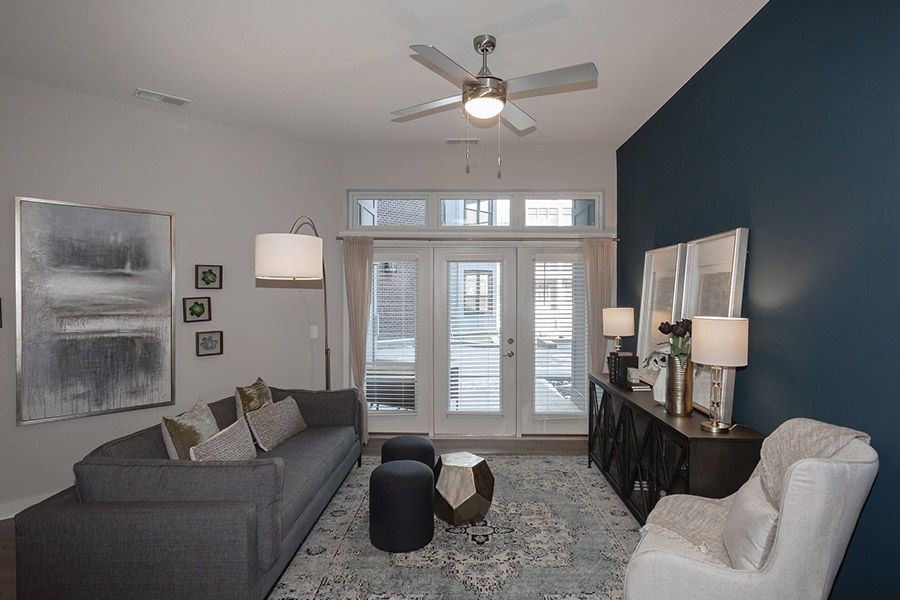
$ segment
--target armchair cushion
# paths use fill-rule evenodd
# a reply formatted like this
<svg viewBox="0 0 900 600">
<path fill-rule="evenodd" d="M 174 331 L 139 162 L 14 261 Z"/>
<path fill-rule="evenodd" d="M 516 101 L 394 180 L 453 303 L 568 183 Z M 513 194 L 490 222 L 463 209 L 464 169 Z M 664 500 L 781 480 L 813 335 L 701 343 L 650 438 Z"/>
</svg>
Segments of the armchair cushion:
<svg viewBox="0 0 900 600">
<path fill-rule="evenodd" d="M 734 569 L 755 570 L 760 568 L 772 547 L 779 511 L 770 503 L 762 486 L 761 476 L 752 476 L 735 494 L 722 531 L 723 542 Z"/>
<path fill-rule="evenodd" d="M 731 499 L 713 499 L 680 494 L 663 497 L 648 517 L 644 530 L 645 534 L 649 532 L 676 542 L 683 555 L 702 556 L 706 562 L 718 565 L 731 566 L 727 551 L 722 539 L 722 528 L 726 519 Z M 637 551 L 644 549 L 642 544 Z"/>
</svg>

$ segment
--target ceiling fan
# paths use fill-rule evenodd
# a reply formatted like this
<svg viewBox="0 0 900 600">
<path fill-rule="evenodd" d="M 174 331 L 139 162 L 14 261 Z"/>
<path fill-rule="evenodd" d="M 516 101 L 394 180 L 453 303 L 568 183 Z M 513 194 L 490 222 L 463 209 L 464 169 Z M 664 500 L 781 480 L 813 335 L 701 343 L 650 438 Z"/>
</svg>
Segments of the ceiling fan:
<svg viewBox="0 0 900 600">
<path fill-rule="evenodd" d="M 523 131 L 536 126 L 536 121 L 508 99 L 507 95 L 543 88 L 597 80 L 597 67 L 591 62 L 504 80 L 492 74 L 487 65 L 487 56 L 496 49 L 496 39 L 493 35 L 483 34 L 475 37 L 473 41 L 475 51 L 482 56 L 482 67 L 477 76 L 470 73 L 451 59 L 431 45 L 413 45 L 409 47 L 425 60 L 454 78 L 461 87 L 461 94 L 428 102 L 392 112 L 395 117 L 405 117 L 461 102 L 465 110 L 470 116 L 480 119 L 487 119 L 502 113 L 502 117 L 516 130 Z"/>
</svg>

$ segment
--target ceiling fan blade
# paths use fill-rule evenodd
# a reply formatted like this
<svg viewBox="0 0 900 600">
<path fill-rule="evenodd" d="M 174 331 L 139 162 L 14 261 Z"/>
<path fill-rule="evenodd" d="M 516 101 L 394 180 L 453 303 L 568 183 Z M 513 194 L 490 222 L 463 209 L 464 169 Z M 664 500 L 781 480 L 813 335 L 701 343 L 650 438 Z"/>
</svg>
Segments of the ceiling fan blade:
<svg viewBox="0 0 900 600">
<path fill-rule="evenodd" d="M 594 80 L 598 78 L 598 70 L 593 63 L 590 62 L 563 68 L 551 70 L 506 80 L 505 82 L 508 94 L 532 90 L 541 88 L 557 86 Z"/>
<path fill-rule="evenodd" d="M 410 48 L 432 64 L 458 81 L 460 85 L 467 82 L 478 83 L 476 77 L 431 45 L 411 45 Z"/>
<path fill-rule="evenodd" d="M 523 131 L 536 126 L 536 121 L 512 102 L 507 101 L 501 114 L 502 118 L 513 127 L 519 131 Z"/>
<path fill-rule="evenodd" d="M 437 100 L 432 101 L 395 111 L 394 110 L 391 114 L 397 117 L 403 117 L 419 113 L 449 105 L 461 102 L 462 98 L 461 94 L 456 94 L 456 95 Z"/>
</svg>

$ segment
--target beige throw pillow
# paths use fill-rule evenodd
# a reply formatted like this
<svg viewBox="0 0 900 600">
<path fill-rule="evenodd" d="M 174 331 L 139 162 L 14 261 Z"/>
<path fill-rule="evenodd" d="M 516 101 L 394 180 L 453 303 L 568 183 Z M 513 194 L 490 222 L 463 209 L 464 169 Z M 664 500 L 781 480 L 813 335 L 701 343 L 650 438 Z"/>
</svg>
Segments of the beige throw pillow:
<svg viewBox="0 0 900 600">
<path fill-rule="evenodd" d="M 254 384 L 244 387 L 235 387 L 236 412 L 239 419 L 249 413 L 268 405 L 272 404 L 272 395 L 270 390 L 266 383 L 259 377 Z"/>
<path fill-rule="evenodd" d="M 293 397 L 287 397 L 282 401 L 268 405 L 261 409 L 252 412 L 247 415 L 247 420 L 255 438 L 261 449 L 265 451 L 270 451 L 292 436 L 306 429 L 306 424 Z"/>
<path fill-rule="evenodd" d="M 769 501 L 763 488 L 760 475 L 756 475 L 750 478 L 736 493 L 726 518 L 723 530 L 723 539 L 726 550 L 734 568 L 741 570 L 756 570 L 761 567 L 772 547 L 778 518 L 778 511 Z"/>
<path fill-rule="evenodd" d="M 238 461 L 256 459 L 256 451 L 247 422 L 242 418 L 212 437 L 191 448 L 189 452 L 191 461 Z"/>
<path fill-rule="evenodd" d="M 191 448 L 216 435 L 220 431 L 210 408 L 202 401 L 198 401 L 192 408 L 176 417 L 163 417 L 161 425 L 162 433 L 169 457 L 174 460 L 189 460 Z"/>
</svg>

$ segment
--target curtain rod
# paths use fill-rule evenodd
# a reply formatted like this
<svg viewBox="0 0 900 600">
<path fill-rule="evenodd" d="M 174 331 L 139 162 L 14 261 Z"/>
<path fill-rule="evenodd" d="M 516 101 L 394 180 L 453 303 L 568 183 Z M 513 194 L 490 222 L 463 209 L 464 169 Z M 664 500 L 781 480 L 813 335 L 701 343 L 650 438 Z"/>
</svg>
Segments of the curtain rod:
<svg viewBox="0 0 900 600">
<path fill-rule="evenodd" d="M 573 237 L 483 237 L 479 238 L 461 237 L 419 236 L 369 236 L 378 241 L 413 241 L 436 242 L 456 241 L 465 242 L 493 242 L 500 241 L 505 242 L 510 241 L 521 242 L 536 241 L 541 242 L 576 241 L 589 238 Z M 602 236 L 588 236 L 592 238 L 611 239 L 614 243 L 619 242 L 620 238 L 616 237 Z M 341 241 L 350 236 L 338 235 L 335 240 Z"/>
</svg>

